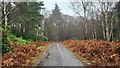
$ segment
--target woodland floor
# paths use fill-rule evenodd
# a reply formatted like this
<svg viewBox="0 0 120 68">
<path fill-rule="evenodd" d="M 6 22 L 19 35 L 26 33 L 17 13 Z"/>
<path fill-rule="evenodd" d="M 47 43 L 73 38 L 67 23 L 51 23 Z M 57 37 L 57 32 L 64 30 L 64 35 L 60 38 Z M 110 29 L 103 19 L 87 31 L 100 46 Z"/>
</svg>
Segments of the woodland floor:
<svg viewBox="0 0 120 68">
<path fill-rule="evenodd" d="M 2 59 L 2 63 L 3 67 L 8 66 L 28 66 L 32 65 L 41 66 L 87 66 L 85 65 L 90 66 L 120 66 L 120 42 L 108 42 L 100 40 L 99 41 L 95 40 L 66 40 L 66 41 L 58 43 L 48 43 L 40 41 L 38 41 L 32 44 L 30 44 L 27 46 L 21 45 L 16 42 L 17 43 L 10 43 L 12 44 L 13 52 L 9 52 L 3 55 Z M 17 46 L 18 45 L 20 46 Z"/>
</svg>

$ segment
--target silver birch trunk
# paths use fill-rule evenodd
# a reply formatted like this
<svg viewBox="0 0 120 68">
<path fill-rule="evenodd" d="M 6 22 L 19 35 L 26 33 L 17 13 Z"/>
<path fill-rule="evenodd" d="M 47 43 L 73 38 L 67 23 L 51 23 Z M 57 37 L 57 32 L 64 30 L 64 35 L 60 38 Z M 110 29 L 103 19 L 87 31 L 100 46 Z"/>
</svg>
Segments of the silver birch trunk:
<svg viewBox="0 0 120 68">
<path fill-rule="evenodd" d="M 8 22 L 7 13 L 7 5 L 4 1 L 3 6 L 3 10 L 4 20 L 4 24 L 6 30 Z"/>
</svg>

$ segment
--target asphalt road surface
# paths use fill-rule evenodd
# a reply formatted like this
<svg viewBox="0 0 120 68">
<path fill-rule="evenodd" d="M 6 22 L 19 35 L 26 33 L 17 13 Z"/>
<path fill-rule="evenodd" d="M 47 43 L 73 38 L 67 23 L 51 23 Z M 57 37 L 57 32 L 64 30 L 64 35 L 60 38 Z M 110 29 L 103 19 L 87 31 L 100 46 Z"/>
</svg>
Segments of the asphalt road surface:
<svg viewBox="0 0 120 68">
<path fill-rule="evenodd" d="M 36 65 L 39 66 L 83 66 L 82 62 L 81 62 L 68 50 L 61 44 L 59 43 L 53 43 L 48 49 L 47 51 L 42 58 L 42 60 Z"/>
</svg>

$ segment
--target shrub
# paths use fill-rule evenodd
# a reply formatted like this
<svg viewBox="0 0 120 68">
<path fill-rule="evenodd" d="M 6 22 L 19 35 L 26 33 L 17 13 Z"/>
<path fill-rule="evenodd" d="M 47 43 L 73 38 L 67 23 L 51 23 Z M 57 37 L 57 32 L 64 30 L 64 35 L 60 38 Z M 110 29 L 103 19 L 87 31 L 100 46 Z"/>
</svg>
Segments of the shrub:
<svg viewBox="0 0 120 68">
<path fill-rule="evenodd" d="M 36 38 L 36 40 L 47 41 L 48 41 L 48 38 L 44 36 L 40 36 Z"/>
<path fill-rule="evenodd" d="M 42 36 L 30 35 L 32 36 L 31 39 L 35 41 L 39 40 L 44 41 L 48 41 L 48 38 L 44 36 Z"/>
<path fill-rule="evenodd" d="M 4 53 L 8 52 L 13 50 L 6 44 L 2 44 L 2 54 L 6 54 Z"/>
<path fill-rule="evenodd" d="M 8 35 L 7 38 L 8 41 L 13 41 L 14 42 L 18 40 L 18 38 L 14 35 L 12 33 Z"/>
<path fill-rule="evenodd" d="M 18 37 L 18 38 L 14 35 L 12 33 L 7 36 L 7 39 L 10 43 L 10 41 L 14 42 L 17 41 L 22 44 L 25 44 L 32 43 L 32 40 L 26 40 L 21 37 Z"/>
<path fill-rule="evenodd" d="M 5 29 L 3 30 L 2 39 L 2 45 L 1 43 L 2 47 L 2 54 L 3 54 L 12 50 L 11 46 L 10 48 L 10 43 L 12 42 L 16 42 L 17 41 L 21 44 L 28 44 L 33 42 L 30 40 L 26 40 L 21 37 L 17 37 L 11 33 L 10 29 Z"/>
<path fill-rule="evenodd" d="M 39 53 L 40 51 L 41 53 L 41 48 L 38 49 L 36 46 L 37 45 L 31 44 L 26 46 L 22 45 L 17 46 L 19 47 L 13 48 L 13 52 L 7 52 L 7 53 L 3 55 L 2 60 L 2 64 L 3 68 L 6 68 L 7 65 L 7 67 L 10 66 L 14 66 L 12 67 L 17 66 L 25 66 L 32 65 L 33 64 L 32 60 L 33 62 L 33 57 L 37 57 Z"/>
<path fill-rule="evenodd" d="M 6 53 L 7 52 L 11 51 L 12 50 L 9 46 L 8 44 L 8 40 L 7 37 L 8 39 L 8 34 L 10 34 L 10 30 L 8 29 L 3 29 L 2 32 L 2 45 L 1 43 L 2 47 L 1 50 L 2 48 L 2 53 L 1 51 L 2 55 Z"/>
<path fill-rule="evenodd" d="M 26 40 L 21 37 L 20 37 L 16 39 L 18 40 L 18 42 L 22 44 L 28 44 L 33 42 L 33 41 L 29 39 L 27 40 Z"/>
</svg>

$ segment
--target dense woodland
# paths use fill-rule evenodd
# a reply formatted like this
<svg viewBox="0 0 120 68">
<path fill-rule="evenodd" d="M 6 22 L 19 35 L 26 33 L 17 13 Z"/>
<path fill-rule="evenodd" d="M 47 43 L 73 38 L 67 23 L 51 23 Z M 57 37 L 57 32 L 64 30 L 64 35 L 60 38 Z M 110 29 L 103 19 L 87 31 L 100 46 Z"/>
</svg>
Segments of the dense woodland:
<svg viewBox="0 0 120 68">
<path fill-rule="evenodd" d="M 16 54 L 18 55 L 18 51 L 19 52 L 26 54 L 28 53 L 26 52 L 22 52 L 22 49 L 31 50 L 33 47 L 33 51 L 29 53 L 31 54 L 34 53 L 34 55 L 32 57 L 39 53 L 40 51 L 39 47 L 37 50 L 38 45 L 45 45 L 45 42 L 41 42 L 44 41 L 62 41 L 71 39 L 76 40 L 103 40 L 107 42 L 116 41 L 120 42 L 120 1 L 118 2 L 101 2 L 98 0 L 98 2 L 92 2 L 78 1 L 74 0 L 70 2 L 71 11 L 72 10 L 74 11 L 76 15 L 74 16 L 72 16 L 61 13 L 61 9 L 58 4 L 55 4 L 55 6 L 53 10 L 47 10 L 44 6 L 44 2 L 40 1 L 41 2 L 1 2 L 0 7 L 0 20 L 2 25 L 1 26 L 0 30 L 1 30 L 0 34 L 2 35 L 2 43 L 0 48 L 2 49 L 2 55 L 4 55 L 4 61 L 8 59 L 7 55 L 11 55 Z M 22 61 L 19 63 L 15 63 L 18 64 L 32 64 L 27 62 Z M 4 66 L 8 65 L 6 66 L 12 65 L 9 63 L 14 63 L 16 62 L 12 62 L 8 63 L 7 62 L 3 63 Z M 16 45 L 20 45 L 18 49 L 14 49 L 18 47 L 18 46 Z M 29 58 L 23 59 L 24 60 L 30 59 L 30 56 Z M 30 46 L 23 46 L 25 45 L 32 45 Z M 120 49 L 119 45 L 118 44 L 118 49 Z M 14 60 L 17 62 L 20 60 Z M 37 41 L 40 40 L 42 41 Z"/>
<path fill-rule="evenodd" d="M 55 8 L 51 11 L 46 11 L 48 10 L 44 8 L 44 6 L 43 2 L 38 3 L 36 2 L 26 3 L 28 2 L 20 3 L 16 3 L 18 2 L 12 3 L 3 3 L 4 6 L 3 17 L 5 13 L 6 14 L 7 20 L 2 19 L 3 25 L 5 29 L 7 26 L 10 27 L 11 27 L 12 33 L 18 37 L 22 36 L 23 38 L 28 39 L 28 38 L 31 39 L 31 38 L 35 40 L 36 39 L 32 37 L 35 36 L 45 36 L 51 41 L 60 41 L 70 39 L 78 39 L 82 40 L 86 39 L 98 39 L 111 41 L 114 40 L 119 40 L 120 34 L 119 27 L 119 3 L 115 2 L 100 2 L 96 3 L 92 2 L 84 2 L 74 1 L 76 2 L 71 2 L 71 7 L 74 12 L 79 15 L 73 16 L 66 15 L 60 12 L 60 8 L 59 5 L 55 4 Z M 98 7 L 95 6 L 98 5 Z"/>
<path fill-rule="evenodd" d="M 48 18 L 47 17 L 45 23 L 46 27 L 45 31 L 47 38 L 48 36 L 49 40 L 59 40 L 76 39 L 85 40 L 89 39 L 104 40 L 112 41 L 113 40 L 120 40 L 119 38 L 120 36 L 119 25 L 120 27 L 119 20 L 119 3 L 111 2 L 108 3 L 104 2 L 95 3 L 89 2 L 84 2 L 74 1 L 76 2 L 71 2 L 71 6 L 73 11 L 75 11 L 75 13 L 79 15 L 75 16 L 73 16 L 65 15 L 60 12 L 60 6 L 59 8 L 57 4 L 55 4 L 55 8 L 56 9 L 52 10 L 52 14 L 50 14 Z M 98 5 L 98 7 L 95 6 Z"/>
</svg>

